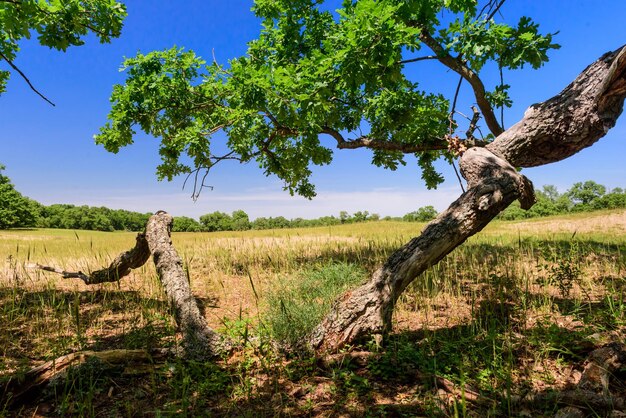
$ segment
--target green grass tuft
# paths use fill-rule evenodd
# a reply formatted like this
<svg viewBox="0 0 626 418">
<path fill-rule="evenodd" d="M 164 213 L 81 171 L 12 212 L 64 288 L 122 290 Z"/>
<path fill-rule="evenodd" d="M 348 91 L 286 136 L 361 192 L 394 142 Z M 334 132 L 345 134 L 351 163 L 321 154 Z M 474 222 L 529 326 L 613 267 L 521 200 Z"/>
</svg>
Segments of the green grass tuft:
<svg viewBox="0 0 626 418">
<path fill-rule="evenodd" d="M 294 275 L 282 279 L 268 296 L 268 306 L 266 322 L 275 340 L 296 348 L 302 340 L 320 321 L 328 311 L 335 298 L 345 291 L 363 281 L 366 274 L 361 268 L 353 264 L 341 263 L 330 263 L 302 271 Z"/>
</svg>

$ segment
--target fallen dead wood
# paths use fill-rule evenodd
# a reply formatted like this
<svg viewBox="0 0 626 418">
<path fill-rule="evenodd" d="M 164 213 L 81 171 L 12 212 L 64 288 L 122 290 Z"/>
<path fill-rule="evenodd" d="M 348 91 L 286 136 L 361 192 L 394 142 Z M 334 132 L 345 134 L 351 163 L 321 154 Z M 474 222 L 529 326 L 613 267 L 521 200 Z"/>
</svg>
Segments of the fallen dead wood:
<svg viewBox="0 0 626 418">
<path fill-rule="evenodd" d="M 32 399 L 52 382 L 66 377 L 69 370 L 78 368 L 90 361 L 95 361 L 104 370 L 124 367 L 123 372 L 129 374 L 137 374 L 137 370 L 146 370 L 145 365 L 153 365 L 165 359 L 171 351 L 163 349 L 143 350 L 133 350 L 118 349 L 105 351 L 85 351 L 68 354 L 52 360 L 33 368 L 24 374 L 19 376 L 10 378 L 1 390 L 3 398 L 8 399 L 12 405 L 25 403 Z"/>
<path fill-rule="evenodd" d="M 610 343 L 591 352 L 584 364 L 583 372 L 579 381 L 574 387 L 564 390 L 530 395 L 523 399 L 524 403 L 535 406 L 540 405 L 561 405 L 568 409 L 568 414 L 575 409 L 583 411 L 601 412 L 626 411 L 626 399 L 612 391 L 611 383 L 615 380 L 615 374 L 626 365 L 626 345 L 618 343 Z"/>
<path fill-rule="evenodd" d="M 182 346 L 186 357 L 199 358 L 208 358 L 217 356 L 232 349 L 230 342 L 210 328 L 201 312 L 193 295 L 180 257 L 172 244 L 170 233 L 173 221 L 172 216 L 163 211 L 159 211 L 148 219 L 145 233 L 138 234 L 135 247 L 117 256 L 108 267 L 94 272 L 88 275 L 81 272 L 69 272 L 49 266 L 36 265 L 40 269 L 60 274 L 65 278 L 79 278 L 89 285 L 98 283 L 118 281 L 134 269 L 143 266 L 152 254 L 159 278 L 169 301 L 173 307 L 177 326 L 183 334 Z"/>
<path fill-rule="evenodd" d="M 454 383 L 449 379 L 429 373 L 417 372 L 417 378 L 426 385 L 434 387 L 436 389 L 440 389 L 455 398 L 460 399 L 479 405 L 489 405 L 497 402 L 483 395 L 468 386 L 461 386 Z M 377 359 L 382 356 L 378 353 L 363 351 L 335 353 L 325 355 L 317 358 L 317 366 L 325 370 L 331 369 L 335 367 L 340 367 L 347 364 L 355 365 L 359 367 L 367 367 L 369 361 Z"/>
</svg>

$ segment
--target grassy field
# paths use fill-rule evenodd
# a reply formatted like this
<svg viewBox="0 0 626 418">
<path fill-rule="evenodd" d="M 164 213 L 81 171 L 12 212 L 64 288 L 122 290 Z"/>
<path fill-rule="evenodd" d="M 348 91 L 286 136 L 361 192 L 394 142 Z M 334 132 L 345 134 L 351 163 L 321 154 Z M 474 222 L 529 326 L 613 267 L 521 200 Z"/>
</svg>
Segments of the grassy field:
<svg viewBox="0 0 626 418">
<path fill-rule="evenodd" d="M 353 348 L 353 355 L 320 359 L 301 353 L 285 353 L 281 347 L 302 337 L 315 324 L 334 297 L 363 280 L 397 248 L 419 232 L 423 224 L 379 222 L 306 229 L 217 233 L 174 233 L 173 241 L 182 258 L 193 290 L 212 326 L 241 344 L 230 357 L 212 362 L 184 362 L 173 357 L 140 370 L 105 370 L 96 366 L 79 368 L 25 404 L 8 409 L 8 394 L 0 392 L 0 416 L 523 416 L 553 416 L 557 405 L 527 403 L 528 396 L 562 390 L 578 381 L 586 356 L 592 349 L 612 341 L 626 342 L 626 212 L 616 211 L 515 222 L 495 222 L 415 281 L 402 297 L 395 316 L 394 333 L 381 349 L 372 342 Z M 65 279 L 32 267 L 37 263 L 85 273 L 105 266 L 120 252 L 133 247 L 135 234 L 56 230 L 0 230 L 0 380 L 15 378 L 32 367 L 65 354 L 82 350 L 133 349 L 176 346 L 178 339 L 172 317 L 151 262 L 117 283 L 87 286 L 77 279 Z M 438 387 L 442 380 L 481 394 L 480 403 Z M 626 392 L 621 374 L 614 389 L 624 396 Z"/>
</svg>

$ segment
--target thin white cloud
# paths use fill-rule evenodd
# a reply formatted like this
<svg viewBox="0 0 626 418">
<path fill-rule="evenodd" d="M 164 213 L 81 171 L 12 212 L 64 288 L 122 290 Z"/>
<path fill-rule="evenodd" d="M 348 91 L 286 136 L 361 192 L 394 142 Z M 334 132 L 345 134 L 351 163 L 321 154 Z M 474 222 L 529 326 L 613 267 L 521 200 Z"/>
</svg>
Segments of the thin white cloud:
<svg viewBox="0 0 626 418">
<path fill-rule="evenodd" d="M 127 191 L 122 195 L 107 195 L 106 192 L 83 194 L 74 193 L 65 195 L 62 202 L 79 205 L 104 206 L 143 212 L 153 212 L 157 210 L 165 210 L 177 216 L 185 216 L 198 217 L 204 214 L 216 211 L 230 212 L 241 209 L 247 212 L 251 218 L 276 216 L 312 218 L 329 215 L 336 215 L 343 210 L 353 213 L 357 211 L 367 211 L 385 216 L 400 216 L 423 206 L 431 205 L 441 211 L 460 195 L 459 187 L 446 187 L 435 191 L 395 188 L 381 188 L 368 191 L 341 192 L 333 191 L 320 191 L 314 199 L 308 200 L 298 196 L 291 196 L 286 192 L 276 189 L 262 193 L 257 190 L 239 193 L 204 192 L 197 202 L 193 202 L 188 193 L 144 194 Z M 56 196 L 55 201 L 59 202 L 64 196 Z"/>
</svg>

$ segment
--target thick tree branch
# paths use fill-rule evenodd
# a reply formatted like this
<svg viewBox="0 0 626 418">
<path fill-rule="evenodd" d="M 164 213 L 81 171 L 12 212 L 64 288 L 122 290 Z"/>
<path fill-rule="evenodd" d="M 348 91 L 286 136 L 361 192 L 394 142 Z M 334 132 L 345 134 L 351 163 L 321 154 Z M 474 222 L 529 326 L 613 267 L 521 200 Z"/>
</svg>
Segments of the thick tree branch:
<svg viewBox="0 0 626 418">
<path fill-rule="evenodd" d="M 183 267 L 183 263 L 171 242 L 170 233 L 173 221 L 173 217 L 165 212 L 159 210 L 155 215 L 151 216 L 146 227 L 146 238 L 162 285 L 169 300 L 173 306 L 177 325 L 183 333 L 183 346 L 186 357 L 197 358 L 213 357 L 225 351 L 230 350 L 230 343 L 210 328 L 200 311 L 193 295 Z"/>
<path fill-rule="evenodd" d="M 469 150 L 463 154 L 460 164 L 463 175 L 468 181 L 468 190 L 464 193 L 433 221 L 429 223 L 420 235 L 393 253 L 384 265 L 375 272 L 367 283 L 347 293 L 334 304 L 330 312 L 313 331 L 307 340 L 308 347 L 317 350 L 334 350 L 368 336 L 385 334 L 390 331 L 392 314 L 396 302 L 406 287 L 424 271 L 437 263 L 471 236 L 479 232 L 498 214 L 515 200 L 519 199 L 523 207 L 529 207 L 534 200 L 533 185 L 513 167 L 484 148 L 477 147 Z"/>
<path fill-rule="evenodd" d="M 472 87 L 478 106 L 482 113 L 486 123 L 491 132 L 497 137 L 504 131 L 498 122 L 491 105 L 486 98 L 486 93 L 484 85 L 478 75 L 464 64 L 458 57 L 451 56 L 426 30 L 421 30 L 420 39 L 436 53 L 440 62 L 463 77 Z"/>
<path fill-rule="evenodd" d="M 337 142 L 337 149 L 350 149 L 367 148 L 375 150 L 396 151 L 409 154 L 429 151 L 444 150 L 448 148 L 448 143 L 443 140 L 437 139 L 435 143 L 431 144 L 427 144 L 413 145 L 373 139 L 366 136 L 360 137 L 355 139 L 347 140 L 337 131 L 328 127 L 321 129 L 321 133 L 332 136 Z"/>
<path fill-rule="evenodd" d="M 136 238 L 136 244 L 134 248 L 122 253 L 115 258 L 108 267 L 93 272 L 88 275 L 82 272 L 69 272 L 56 268 L 37 264 L 36 267 L 43 270 L 56 273 L 61 274 L 63 278 L 80 278 L 87 285 L 118 281 L 130 273 L 132 269 L 135 269 L 144 265 L 149 258 L 150 254 L 150 250 L 144 233 L 139 233 Z"/>
<path fill-rule="evenodd" d="M 524 118 L 495 139 L 487 148 L 517 167 L 529 167 L 538 166 L 562 160 L 593 144 L 607 133 L 615 124 L 622 111 L 626 94 L 626 45 L 614 51 L 607 53 L 585 69 L 576 79 L 559 94 L 542 103 L 533 105 L 525 112 Z"/>
</svg>

